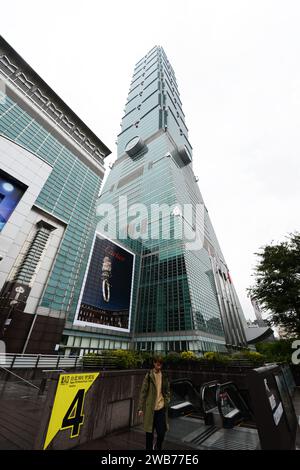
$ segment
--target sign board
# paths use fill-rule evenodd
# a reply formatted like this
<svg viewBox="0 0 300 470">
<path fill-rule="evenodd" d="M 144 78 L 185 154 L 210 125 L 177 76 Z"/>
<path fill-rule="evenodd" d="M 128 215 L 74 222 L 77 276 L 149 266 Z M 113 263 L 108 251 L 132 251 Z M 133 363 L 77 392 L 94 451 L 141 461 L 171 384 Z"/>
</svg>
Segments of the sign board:
<svg viewBox="0 0 300 470">
<path fill-rule="evenodd" d="M 89 326 L 119 331 L 129 332 L 130 328 L 131 312 L 135 254 L 114 241 L 110 240 L 97 232 L 95 235 L 89 258 L 86 272 L 74 321 L 74 324 L 82 326 Z"/>
<path fill-rule="evenodd" d="M 45 450 L 49 445 L 55 436 L 61 431 L 68 429 L 70 430 L 70 439 L 78 437 L 85 420 L 84 405 L 86 395 L 93 384 L 99 375 L 99 372 L 97 373 L 62 374 L 59 377 L 59 378 L 48 427 L 43 448 Z"/>
</svg>

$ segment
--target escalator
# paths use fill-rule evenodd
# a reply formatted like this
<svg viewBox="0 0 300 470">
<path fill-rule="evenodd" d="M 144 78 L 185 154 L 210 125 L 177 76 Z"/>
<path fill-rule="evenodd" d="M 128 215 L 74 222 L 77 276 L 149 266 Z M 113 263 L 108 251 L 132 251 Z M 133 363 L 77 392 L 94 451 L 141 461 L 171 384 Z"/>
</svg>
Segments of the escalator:
<svg viewBox="0 0 300 470">
<path fill-rule="evenodd" d="M 201 386 L 199 391 L 190 379 L 178 379 L 171 382 L 171 394 L 172 398 L 169 407 L 169 414 L 171 418 L 186 415 L 197 417 L 204 420 L 207 425 L 214 423 L 221 427 L 229 428 L 244 423 L 253 421 L 253 415 L 249 406 L 246 402 L 237 386 L 232 382 L 228 382 L 221 384 L 216 381 L 212 381 L 205 383 Z"/>
<path fill-rule="evenodd" d="M 178 379 L 171 382 L 171 402 L 169 406 L 170 426 L 170 433 L 169 438 L 182 442 L 198 449 L 255 449 L 259 447 L 259 440 L 257 431 L 254 427 L 252 411 L 236 385 L 232 381 L 221 384 L 217 381 L 206 382 L 198 389 L 190 379 Z"/>
<path fill-rule="evenodd" d="M 190 380 L 186 379 L 176 379 L 171 384 L 171 402 L 169 406 L 169 416 L 173 418 L 184 415 L 191 414 L 195 414 L 201 418 L 203 417 L 201 402 L 201 397 L 199 393 L 196 388 Z"/>
</svg>

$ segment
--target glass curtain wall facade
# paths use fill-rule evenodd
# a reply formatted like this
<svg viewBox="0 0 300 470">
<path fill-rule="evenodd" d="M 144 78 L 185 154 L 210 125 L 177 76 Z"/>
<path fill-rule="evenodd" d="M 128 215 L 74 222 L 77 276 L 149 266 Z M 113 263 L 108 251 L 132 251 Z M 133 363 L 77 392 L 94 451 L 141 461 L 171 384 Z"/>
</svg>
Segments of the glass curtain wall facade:
<svg viewBox="0 0 300 470">
<path fill-rule="evenodd" d="M 228 348 L 245 346 L 244 319 L 225 261 L 217 240 L 193 171 L 192 160 L 192 147 L 188 139 L 188 131 L 174 71 L 162 47 L 156 46 L 137 63 L 133 75 L 121 125 L 121 132 L 118 136 L 118 154 L 98 202 L 98 210 L 104 204 L 113 204 L 117 216 L 116 228 L 107 215 L 107 233 L 136 253 L 136 275 L 134 284 L 133 339 L 136 349 L 143 350 L 171 351 L 190 350 L 199 352 L 210 351 L 224 351 Z M 132 205 L 141 203 L 147 210 L 142 216 L 143 208 L 139 211 L 139 220 L 128 217 Z M 193 216 L 192 223 L 185 218 L 181 208 L 187 205 Z M 194 236 L 203 242 L 191 248 L 189 241 Z M 176 237 L 180 226 L 184 226 L 183 237 Z M 197 206 L 202 208 L 201 217 L 196 218 Z M 99 215 L 99 227 L 104 220 Z M 161 205 L 173 208 L 171 212 Z"/>
<path fill-rule="evenodd" d="M 0 40 L 0 133 L 3 145 L 3 164 L 7 164 L 20 180 L 25 176 L 34 188 L 38 180 L 38 170 L 31 174 L 35 161 L 39 168 L 44 164 L 47 168 L 47 177 L 27 213 L 22 213 L 24 205 L 19 209 L 18 216 L 20 220 L 24 217 L 24 223 L 17 227 L 6 257 L 1 261 L 0 270 L 3 276 L 7 274 L 1 296 L 3 302 L 10 299 L 12 294 L 6 286 L 17 280 L 28 286 L 36 296 L 36 307 L 29 308 L 35 298 L 25 306 L 25 312 L 20 313 L 18 321 L 12 322 L 9 334 L 14 345 L 13 352 L 22 352 L 27 335 L 31 334 L 30 341 L 25 352 L 53 352 L 55 343 L 59 343 L 64 325 L 72 325 L 86 266 L 86 261 L 94 235 L 96 202 L 104 175 L 104 158 L 111 152 L 65 104 L 51 89 L 1 37 Z M 14 332 L 26 317 L 26 311 L 30 314 L 24 328 L 24 335 L 14 344 Z M 42 280 L 42 270 L 37 271 L 44 259 L 48 259 L 48 277 Z M 8 154 L 4 152 L 8 148 L 12 148 L 12 157 L 23 154 L 20 161 L 10 165 Z M 42 220 L 32 227 L 29 224 L 33 211 Z M 24 256 L 12 258 L 12 252 L 16 252 L 20 246 L 20 253 L 29 247 Z M 39 226 L 46 220 L 54 224 L 47 230 Z M 42 244 L 37 242 L 42 231 L 47 232 L 47 236 Z M 38 279 L 41 293 L 39 299 L 34 285 Z M 56 245 L 47 241 L 56 236 Z M 22 280 L 17 274 L 21 268 L 23 274 Z M 19 169 L 24 164 L 23 174 Z M 14 242 L 19 240 L 20 244 L 15 246 Z M 19 306 L 14 313 L 16 318 Z M 57 234 L 60 229 L 60 238 Z"/>
<path fill-rule="evenodd" d="M 72 304 L 76 305 L 79 294 L 73 295 L 73 285 L 78 276 L 78 268 L 81 264 L 86 247 L 93 231 L 94 208 L 100 188 L 101 181 L 97 175 L 83 163 L 55 137 L 27 112 L 11 97 L 2 95 L 0 101 L 0 132 L 4 135 L 38 155 L 48 162 L 53 166 L 53 170 L 36 201 L 36 205 L 42 208 L 66 222 L 67 227 L 63 241 L 52 272 L 41 302 L 42 306 L 58 310 L 66 310 L 72 297 Z M 84 276 L 81 272 L 80 279 Z M 73 306 L 70 311 L 74 310 Z"/>
</svg>

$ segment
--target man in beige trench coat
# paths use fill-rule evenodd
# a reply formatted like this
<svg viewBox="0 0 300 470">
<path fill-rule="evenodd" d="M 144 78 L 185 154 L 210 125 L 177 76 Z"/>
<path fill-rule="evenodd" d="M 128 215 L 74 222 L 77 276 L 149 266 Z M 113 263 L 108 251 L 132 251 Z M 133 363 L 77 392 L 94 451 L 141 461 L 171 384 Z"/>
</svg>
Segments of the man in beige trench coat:
<svg viewBox="0 0 300 470">
<path fill-rule="evenodd" d="M 153 360 L 153 368 L 145 376 L 141 389 L 138 410 L 138 415 L 144 417 L 143 424 L 146 435 L 146 450 L 152 450 L 153 446 L 154 430 L 156 430 L 157 440 L 155 450 L 162 450 L 162 446 L 166 431 L 168 430 L 168 419 L 167 412 L 170 399 L 170 388 L 167 376 L 161 371 L 163 362 L 162 356 L 155 356 Z"/>
</svg>

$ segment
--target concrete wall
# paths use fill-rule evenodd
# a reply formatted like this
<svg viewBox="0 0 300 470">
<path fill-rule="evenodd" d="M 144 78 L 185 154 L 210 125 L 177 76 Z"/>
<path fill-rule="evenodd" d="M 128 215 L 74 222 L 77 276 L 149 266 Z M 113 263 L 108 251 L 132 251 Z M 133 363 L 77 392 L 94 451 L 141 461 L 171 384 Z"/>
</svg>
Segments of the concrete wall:
<svg viewBox="0 0 300 470">
<path fill-rule="evenodd" d="M 146 372 L 145 370 L 130 370 L 126 371 L 110 371 L 100 372 L 100 374 L 89 390 L 86 395 L 84 406 L 84 422 L 78 437 L 70 438 L 70 429 L 59 431 L 50 444 L 47 449 L 69 449 L 94 439 L 99 438 L 119 429 L 126 428 L 140 424 L 142 419 L 137 416 L 137 410 L 139 394 L 142 382 Z M 40 428 L 37 433 L 35 445 L 34 449 L 42 449 L 46 436 L 56 390 L 57 379 L 53 379 L 49 387 L 43 415 Z"/>
</svg>

